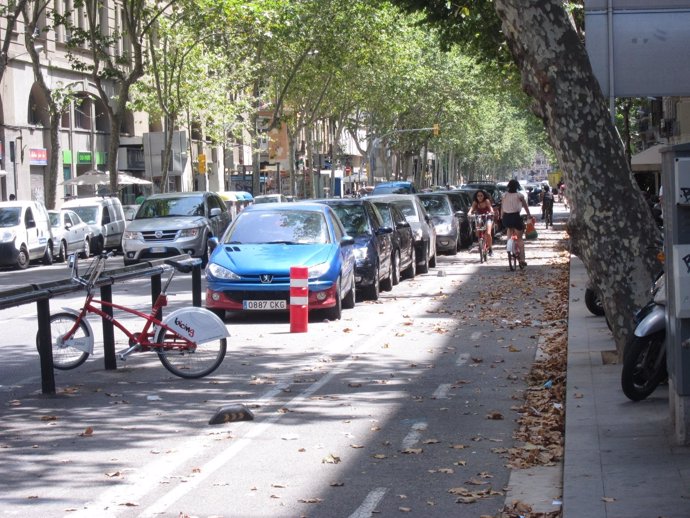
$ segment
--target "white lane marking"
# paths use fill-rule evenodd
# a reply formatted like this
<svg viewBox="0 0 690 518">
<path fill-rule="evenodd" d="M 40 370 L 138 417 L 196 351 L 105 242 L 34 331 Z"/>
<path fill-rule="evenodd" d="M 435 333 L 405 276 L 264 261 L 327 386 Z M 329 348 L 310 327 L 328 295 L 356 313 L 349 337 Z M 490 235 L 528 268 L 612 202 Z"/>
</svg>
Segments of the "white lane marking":
<svg viewBox="0 0 690 518">
<path fill-rule="evenodd" d="M 378 504 L 384 496 L 388 489 L 386 488 L 376 488 L 368 494 L 364 501 L 348 518 L 370 518 L 374 512 Z"/>
<path fill-rule="evenodd" d="M 147 494 L 151 489 L 159 484 L 159 480 L 175 470 L 178 466 L 201 454 L 210 443 L 215 440 L 214 436 L 196 437 L 188 441 L 177 450 L 174 457 L 162 458 L 158 461 L 150 463 L 144 468 L 130 476 L 127 484 L 113 488 L 104 492 L 95 500 L 86 503 L 82 509 L 70 514 L 70 518 L 91 518 L 95 513 L 101 518 L 117 517 L 117 513 L 112 509 L 105 511 L 110 507 L 116 507 L 120 502 L 137 500 Z M 271 400 L 291 384 L 288 382 L 278 382 L 275 386 L 254 401 L 258 403 Z M 234 431 L 238 432 L 245 423 L 238 423 Z"/>
<path fill-rule="evenodd" d="M 481 337 L 482 333 L 478 331 L 474 331 L 470 336 L 470 339 L 474 341 L 476 341 Z"/>
<path fill-rule="evenodd" d="M 470 357 L 470 353 L 463 353 L 459 355 L 456 364 L 458 366 L 466 365 Z"/>
<path fill-rule="evenodd" d="M 443 399 L 447 398 L 451 385 L 452 384 L 441 384 L 432 395 L 432 399 Z"/>
<path fill-rule="evenodd" d="M 227 463 L 253 441 L 251 439 L 259 436 L 285 415 L 283 414 L 276 414 L 269 417 L 263 422 L 254 426 L 244 437 L 238 440 L 199 468 L 201 472 L 185 483 L 184 487 L 178 486 L 162 496 L 138 515 L 141 518 L 153 517 L 164 514 L 167 509 L 189 492 L 193 490 Z M 287 407 L 294 406 L 307 400 L 314 393 L 348 368 L 351 363 L 356 360 L 356 351 L 345 360 L 286 404 Z M 391 324 L 378 332 L 360 345 L 357 350 L 365 350 L 372 345 L 381 343 L 384 337 L 390 334 L 397 324 Z M 161 474 L 157 473 L 155 477 L 140 482 L 145 486 L 141 492 L 144 496 L 153 487 L 158 485 Z M 133 498 L 130 492 L 129 499 Z"/>
<path fill-rule="evenodd" d="M 402 441 L 402 450 L 410 448 L 416 444 L 420 440 L 421 436 L 421 432 L 427 429 L 427 423 L 423 421 L 420 421 L 413 424 L 412 429 Z"/>
</svg>

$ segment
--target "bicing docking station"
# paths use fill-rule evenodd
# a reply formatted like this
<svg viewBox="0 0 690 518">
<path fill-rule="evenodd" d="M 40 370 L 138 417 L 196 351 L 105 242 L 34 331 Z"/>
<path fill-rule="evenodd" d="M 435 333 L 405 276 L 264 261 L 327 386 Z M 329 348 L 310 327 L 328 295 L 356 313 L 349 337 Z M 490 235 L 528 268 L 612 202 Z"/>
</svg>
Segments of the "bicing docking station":
<svg viewBox="0 0 690 518">
<path fill-rule="evenodd" d="M 690 444 L 690 143 L 662 148 L 662 175 L 663 196 L 662 203 L 664 223 L 664 248 L 666 259 L 665 269 L 667 286 L 666 343 L 669 380 L 669 404 L 677 444 Z"/>
</svg>

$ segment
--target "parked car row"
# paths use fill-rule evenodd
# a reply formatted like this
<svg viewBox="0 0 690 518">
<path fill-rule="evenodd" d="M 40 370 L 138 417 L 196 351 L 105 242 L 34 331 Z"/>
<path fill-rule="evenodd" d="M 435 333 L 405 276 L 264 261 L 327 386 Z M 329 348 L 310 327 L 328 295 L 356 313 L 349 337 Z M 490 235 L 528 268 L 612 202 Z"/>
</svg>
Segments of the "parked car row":
<svg viewBox="0 0 690 518">
<path fill-rule="evenodd" d="M 381 290 L 389 291 L 404 278 L 412 278 L 419 272 L 425 272 L 436 264 L 436 233 L 432 218 L 426 211 L 419 197 L 409 194 L 387 194 L 354 199 L 325 199 L 288 203 L 269 203 L 253 205 L 242 211 L 221 238 L 210 239 L 212 251 L 206 270 L 207 287 L 206 306 L 224 319 L 227 311 L 288 310 L 290 303 L 290 267 L 300 266 L 308 268 L 308 303 L 310 310 L 320 310 L 331 320 L 341 318 L 342 310 L 353 307 L 357 299 L 377 300 Z"/>
</svg>

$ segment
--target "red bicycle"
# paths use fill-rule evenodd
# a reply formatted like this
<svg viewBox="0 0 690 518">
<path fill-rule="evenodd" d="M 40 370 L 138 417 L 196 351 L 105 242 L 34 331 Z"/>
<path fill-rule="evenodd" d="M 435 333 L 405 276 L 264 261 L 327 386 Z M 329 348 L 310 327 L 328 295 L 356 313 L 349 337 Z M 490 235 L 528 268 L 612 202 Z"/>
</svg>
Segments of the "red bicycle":
<svg viewBox="0 0 690 518">
<path fill-rule="evenodd" d="M 83 278 L 78 275 L 77 259 L 73 258 L 72 279 L 86 287 L 86 297 L 83 307 L 78 311 L 66 308 L 61 312 L 51 315 L 50 322 L 54 367 L 63 370 L 73 369 L 83 364 L 93 351 L 94 343 L 94 334 L 86 316 L 92 313 L 108 320 L 129 338 L 129 347 L 117 354 L 121 361 L 134 352 L 155 352 L 164 367 L 172 373 L 183 378 L 198 378 L 208 375 L 220 366 L 226 353 L 228 331 L 224 323 L 214 314 L 205 308 L 187 307 L 175 310 L 162 320 L 157 319 L 160 310 L 168 304 L 167 290 L 176 270 L 191 271 L 190 265 L 170 260 L 165 261 L 170 267 L 170 273 L 161 292 L 157 297 L 148 314 L 118 304 L 96 299 L 93 292 L 94 287 L 105 268 L 105 262 L 111 254 L 103 253 L 94 259 L 88 272 Z M 101 307 L 108 307 L 126 312 L 144 319 L 143 327 L 137 332 L 132 332 L 113 316 L 105 312 Z"/>
<path fill-rule="evenodd" d="M 489 215 L 485 214 L 472 214 L 473 222 L 478 242 L 478 250 L 480 258 L 480 263 L 488 262 L 489 250 L 488 242 L 486 238 L 487 226 Z"/>
</svg>

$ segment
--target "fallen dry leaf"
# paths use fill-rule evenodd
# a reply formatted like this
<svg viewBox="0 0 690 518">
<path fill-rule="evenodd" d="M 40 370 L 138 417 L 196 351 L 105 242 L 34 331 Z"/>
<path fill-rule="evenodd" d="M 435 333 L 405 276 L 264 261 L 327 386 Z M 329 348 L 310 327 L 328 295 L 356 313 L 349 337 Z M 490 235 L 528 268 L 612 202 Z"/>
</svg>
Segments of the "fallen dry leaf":
<svg viewBox="0 0 690 518">
<path fill-rule="evenodd" d="M 406 454 L 420 454 L 424 451 L 423 450 L 422 448 L 406 448 L 402 450 L 401 449 L 401 453 Z"/>
<path fill-rule="evenodd" d="M 310 503 L 310 504 L 314 503 L 318 503 L 322 502 L 322 499 L 318 498 L 307 498 L 305 499 L 299 499 L 298 501 L 302 503 Z"/>
<path fill-rule="evenodd" d="M 90 437 L 93 435 L 94 431 L 92 427 L 88 427 L 78 436 L 86 437 Z"/>
<path fill-rule="evenodd" d="M 340 457 L 338 457 L 332 454 L 330 454 L 326 456 L 326 457 L 322 459 L 322 463 L 337 464 L 341 461 Z"/>
</svg>

